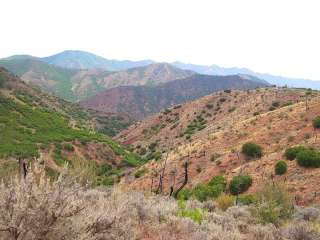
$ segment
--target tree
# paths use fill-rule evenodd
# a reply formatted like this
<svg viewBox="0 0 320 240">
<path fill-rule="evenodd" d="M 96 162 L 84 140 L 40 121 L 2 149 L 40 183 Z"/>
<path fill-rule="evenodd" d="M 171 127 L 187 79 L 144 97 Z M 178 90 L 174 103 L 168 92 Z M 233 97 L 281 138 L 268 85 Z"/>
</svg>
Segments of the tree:
<svg viewBox="0 0 320 240">
<path fill-rule="evenodd" d="M 287 172 L 287 163 L 284 161 L 278 161 L 275 165 L 275 172 L 277 175 L 281 175 Z"/>
<path fill-rule="evenodd" d="M 249 157 L 260 158 L 261 158 L 263 154 L 262 153 L 262 147 L 257 144 L 253 142 L 247 142 L 249 143 L 245 143 L 242 147 L 242 153 Z"/>
<path fill-rule="evenodd" d="M 240 175 L 233 177 L 233 178 L 230 183 L 229 189 L 231 194 L 236 195 L 237 195 L 244 192 L 249 189 L 249 188 L 252 184 L 252 177 L 248 175 Z"/>
</svg>

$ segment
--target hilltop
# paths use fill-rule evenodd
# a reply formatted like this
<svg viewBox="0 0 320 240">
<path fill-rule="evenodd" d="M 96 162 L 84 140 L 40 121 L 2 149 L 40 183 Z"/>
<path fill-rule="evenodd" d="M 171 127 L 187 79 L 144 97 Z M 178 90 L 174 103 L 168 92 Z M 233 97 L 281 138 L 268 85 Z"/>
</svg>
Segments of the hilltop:
<svg viewBox="0 0 320 240">
<path fill-rule="evenodd" d="M 317 194 L 320 190 L 318 185 L 320 173 L 318 168 L 307 169 L 299 166 L 295 161 L 287 161 L 289 171 L 284 175 L 278 176 L 274 175 L 274 164 L 280 160 L 285 160 L 284 151 L 291 146 L 302 145 L 319 149 L 317 135 L 312 124 L 313 119 L 320 114 L 320 101 L 318 92 L 313 92 L 308 98 L 309 108 L 306 112 L 305 89 L 268 88 L 254 90 L 240 91 L 236 90 L 228 91 L 222 91 L 182 105 L 177 105 L 132 126 L 127 130 L 120 133 L 116 139 L 125 144 L 129 144 L 136 151 L 152 161 L 145 165 L 144 175 L 138 178 L 127 178 L 124 184 L 129 184 L 135 188 L 149 189 L 152 181 L 155 187 L 158 183 L 158 175 L 166 161 L 164 181 L 164 186 L 167 192 L 172 182 L 172 173 L 175 173 L 176 182 L 183 182 L 183 162 L 189 160 L 189 179 L 188 187 L 192 188 L 198 184 L 207 182 L 214 176 L 223 175 L 229 180 L 239 174 L 248 174 L 253 177 L 253 185 L 248 192 L 254 192 L 265 180 L 274 178 L 274 181 L 281 182 L 285 181 L 291 192 L 302 205 L 320 201 L 320 196 Z M 241 152 L 242 145 L 247 142 L 253 142 L 260 145 L 263 150 L 263 158 L 249 160 Z"/>
<path fill-rule="evenodd" d="M 65 68 L 78 69 L 97 69 L 97 68 L 109 71 L 119 71 L 124 70 L 129 68 L 140 67 L 148 65 L 153 63 L 153 61 L 149 60 L 136 61 L 124 60 L 122 61 L 118 60 L 106 59 L 102 57 L 88 52 L 76 50 L 67 50 L 60 53 L 47 57 L 41 58 L 42 61 L 61 67 Z"/>
<path fill-rule="evenodd" d="M 127 150 L 107 136 L 99 133 L 94 130 L 100 118 L 108 123 L 108 119 L 97 113 L 85 112 L 79 107 L 42 92 L 38 89 L 28 85 L 2 67 L 0 69 L 0 127 L 1 131 L 0 146 L 0 152 L 1 166 L 0 177 L 6 176 L 10 176 L 11 171 L 16 171 L 18 167 L 16 159 L 23 159 L 28 162 L 37 161 L 46 166 L 47 173 L 53 177 L 65 171 L 65 166 L 69 166 L 68 169 L 78 168 L 85 168 L 80 171 L 90 171 L 96 178 L 97 183 L 102 184 L 111 184 L 117 180 L 124 168 L 135 166 L 142 164 L 142 160 L 136 155 Z M 103 129 L 106 123 L 99 121 L 99 127 Z M 98 175 L 96 171 L 104 170 L 102 174 Z"/>
<path fill-rule="evenodd" d="M 80 102 L 80 105 L 89 109 L 93 109 L 101 111 L 120 113 L 125 113 L 139 120 L 151 115 L 171 106 L 193 100 L 219 90 L 230 89 L 251 89 L 270 85 L 266 82 L 257 78 L 245 75 L 221 76 L 213 76 L 194 74 L 188 77 L 168 82 L 154 86 L 129 86 L 113 88 L 100 92 L 95 96 Z"/>
</svg>

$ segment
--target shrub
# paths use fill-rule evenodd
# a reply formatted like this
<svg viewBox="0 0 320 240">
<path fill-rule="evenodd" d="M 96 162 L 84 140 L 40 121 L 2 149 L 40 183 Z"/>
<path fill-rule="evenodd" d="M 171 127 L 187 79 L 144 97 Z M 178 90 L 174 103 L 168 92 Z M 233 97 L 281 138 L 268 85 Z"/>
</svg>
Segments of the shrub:
<svg viewBox="0 0 320 240">
<path fill-rule="evenodd" d="M 260 115 L 260 112 L 255 112 L 254 111 L 253 116 L 257 116 Z"/>
<path fill-rule="evenodd" d="M 229 89 L 224 90 L 225 93 L 231 93 L 231 90 Z"/>
<path fill-rule="evenodd" d="M 286 159 L 290 160 L 294 160 L 299 152 L 304 150 L 307 149 L 303 146 L 295 146 L 297 147 L 293 147 L 286 149 L 285 154 Z"/>
<path fill-rule="evenodd" d="M 143 169 L 140 169 L 136 171 L 134 176 L 136 177 L 134 178 L 139 178 L 143 176 L 147 171 L 147 169 L 145 168 L 141 168 Z"/>
<path fill-rule="evenodd" d="M 74 148 L 72 144 L 71 143 L 67 143 L 64 145 L 64 149 L 71 152 L 72 151 L 74 151 Z"/>
<path fill-rule="evenodd" d="M 230 107 L 228 111 L 230 113 L 235 111 L 236 109 L 236 107 Z"/>
<path fill-rule="evenodd" d="M 287 163 L 284 161 L 278 161 L 275 165 L 275 174 L 280 175 L 281 175 L 287 172 Z"/>
<path fill-rule="evenodd" d="M 187 209 L 185 202 L 180 200 L 178 204 L 179 206 L 178 216 L 186 218 L 190 218 L 191 219 L 199 224 L 201 224 L 202 220 L 203 220 L 204 212 L 203 210 L 199 208 L 191 209 Z"/>
<path fill-rule="evenodd" d="M 236 195 L 245 192 L 252 184 L 252 177 L 248 175 L 241 175 L 233 177 L 233 178 L 230 183 L 229 189 L 231 194 Z"/>
<path fill-rule="evenodd" d="M 317 129 L 319 129 L 320 127 L 320 116 L 317 116 L 313 121 L 313 127 Z"/>
<path fill-rule="evenodd" d="M 283 219 L 287 219 L 291 217 L 293 213 L 293 202 L 285 186 L 281 184 L 275 184 L 267 183 L 257 192 L 257 196 L 256 213 L 259 220 L 263 223 L 276 223 Z"/>
<path fill-rule="evenodd" d="M 297 155 L 297 162 L 300 166 L 307 167 L 316 167 L 316 168 L 320 167 L 320 154 L 318 151 L 310 149 L 306 149 L 302 151 L 300 151 Z"/>
<path fill-rule="evenodd" d="M 186 200 L 190 199 L 192 195 L 192 191 L 188 189 L 182 189 L 179 193 L 177 198 L 180 200 Z"/>
<path fill-rule="evenodd" d="M 216 200 L 217 205 L 221 210 L 225 211 L 230 207 L 234 205 L 234 201 L 235 201 L 234 197 L 230 195 L 220 195 Z"/>
<path fill-rule="evenodd" d="M 245 143 L 242 147 L 242 153 L 249 157 L 260 158 L 262 157 L 262 150 L 261 146 L 258 145 L 258 144 L 251 142 L 247 142 L 249 143 Z"/>
<path fill-rule="evenodd" d="M 212 109 L 213 108 L 213 104 L 209 103 L 207 105 L 206 103 L 206 107 L 209 109 Z"/>
<path fill-rule="evenodd" d="M 273 101 L 272 104 L 272 106 L 276 108 L 280 106 L 280 103 L 277 101 Z"/>
<path fill-rule="evenodd" d="M 257 199 L 255 198 L 257 197 L 251 194 L 242 194 L 244 195 L 239 195 L 237 200 L 237 204 L 238 203 L 241 205 L 249 205 L 255 203 Z"/>
<path fill-rule="evenodd" d="M 203 184 L 199 184 L 194 188 L 192 192 L 194 197 L 198 200 L 202 202 L 212 198 L 216 198 L 221 195 L 221 194 L 224 190 L 224 187 L 221 185 L 220 184 L 211 186 Z"/>
<path fill-rule="evenodd" d="M 220 175 L 218 176 L 216 176 L 212 178 L 208 184 L 210 186 L 214 186 L 221 185 L 223 189 L 224 192 L 224 190 L 226 185 L 226 181 L 224 177 L 225 176 Z"/>
</svg>

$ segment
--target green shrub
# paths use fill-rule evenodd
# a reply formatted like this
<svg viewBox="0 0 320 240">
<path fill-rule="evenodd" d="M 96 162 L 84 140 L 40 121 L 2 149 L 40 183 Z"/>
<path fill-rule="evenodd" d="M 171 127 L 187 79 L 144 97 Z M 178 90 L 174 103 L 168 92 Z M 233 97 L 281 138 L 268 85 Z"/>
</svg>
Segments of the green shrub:
<svg viewBox="0 0 320 240">
<path fill-rule="evenodd" d="M 147 169 L 145 168 L 141 168 L 143 169 L 140 169 L 136 171 L 134 176 L 136 177 L 134 178 L 139 178 L 143 176 L 147 171 Z"/>
<path fill-rule="evenodd" d="M 74 148 L 72 144 L 70 143 L 65 143 L 67 144 L 63 144 L 65 145 L 63 146 L 65 150 L 70 151 L 70 152 L 74 151 Z"/>
<path fill-rule="evenodd" d="M 230 183 L 229 189 L 231 194 L 236 195 L 245 192 L 252 184 L 252 177 L 248 175 L 241 175 L 233 177 L 233 178 Z"/>
<path fill-rule="evenodd" d="M 224 190 L 224 187 L 221 185 L 220 184 L 211 186 L 203 184 L 199 184 L 194 188 L 192 192 L 194 197 L 198 200 L 202 202 L 212 198 L 216 198 L 221 195 L 221 194 Z"/>
<path fill-rule="evenodd" d="M 188 189 L 182 189 L 179 193 L 177 198 L 180 200 L 186 200 L 190 199 L 192 195 L 192 191 Z"/>
<path fill-rule="evenodd" d="M 214 186 L 221 185 L 223 187 L 223 191 L 225 190 L 226 182 L 225 178 L 223 177 L 225 176 L 220 175 L 218 176 L 216 176 L 212 178 L 208 184 L 210 186 Z"/>
<path fill-rule="evenodd" d="M 239 195 L 237 200 L 239 204 L 244 205 L 249 205 L 255 203 L 257 200 L 256 196 L 251 194 L 241 194 L 243 195 Z"/>
<path fill-rule="evenodd" d="M 280 184 L 274 184 L 268 183 L 262 187 L 262 189 L 257 192 L 257 201 L 255 211 L 257 218 L 263 223 L 278 223 L 282 219 L 287 219 L 291 217 L 293 213 L 293 202 L 285 186 Z"/>
<path fill-rule="evenodd" d="M 287 172 L 287 163 L 284 161 L 278 161 L 275 165 L 275 172 L 277 175 L 281 175 Z"/>
<path fill-rule="evenodd" d="M 300 151 L 297 155 L 297 162 L 300 166 L 307 167 L 316 167 L 316 168 L 320 167 L 320 152 L 310 149 L 304 149 L 306 150 Z"/>
<path fill-rule="evenodd" d="M 313 121 L 313 127 L 317 129 L 319 129 L 320 127 L 320 116 L 317 116 Z"/>
<path fill-rule="evenodd" d="M 294 160 L 297 156 L 297 154 L 301 151 L 305 150 L 307 149 L 303 146 L 295 146 L 297 147 L 293 147 L 286 149 L 285 154 L 286 159 L 290 160 Z"/>
<path fill-rule="evenodd" d="M 104 164 L 97 167 L 97 175 L 100 176 L 105 176 L 109 174 L 112 169 L 112 166 L 108 164 Z"/>
<path fill-rule="evenodd" d="M 249 143 L 245 143 L 242 147 L 242 153 L 249 157 L 260 158 L 262 157 L 262 150 L 261 146 L 258 145 L 258 144 L 251 142 L 247 142 Z"/>
<path fill-rule="evenodd" d="M 229 89 L 224 90 L 225 93 L 231 93 L 231 90 Z"/>
<path fill-rule="evenodd" d="M 179 208 L 178 215 L 178 216 L 186 218 L 190 218 L 191 219 L 199 224 L 201 224 L 202 221 L 205 213 L 205 211 L 200 208 L 191 209 L 187 209 L 186 205 L 184 201 L 180 200 L 178 203 Z"/>
</svg>

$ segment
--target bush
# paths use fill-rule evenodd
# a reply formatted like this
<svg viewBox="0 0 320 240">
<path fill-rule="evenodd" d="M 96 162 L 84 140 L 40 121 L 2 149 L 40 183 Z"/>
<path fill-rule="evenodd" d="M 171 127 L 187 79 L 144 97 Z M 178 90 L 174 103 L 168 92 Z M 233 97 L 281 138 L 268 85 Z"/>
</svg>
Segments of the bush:
<svg viewBox="0 0 320 240">
<path fill-rule="evenodd" d="M 258 145 L 258 144 L 251 142 L 247 142 L 249 143 L 245 143 L 242 147 L 242 153 L 249 157 L 260 158 L 262 157 L 262 150 L 261 146 Z"/>
<path fill-rule="evenodd" d="M 317 129 L 319 129 L 320 127 L 320 116 L 317 116 L 313 121 L 313 127 Z"/>
<path fill-rule="evenodd" d="M 262 187 L 257 193 L 257 197 L 256 212 L 258 219 L 263 223 L 275 223 L 279 222 L 279 220 L 283 219 L 287 219 L 291 217 L 293 213 L 293 202 L 285 186 L 280 184 L 274 184 L 268 183 Z"/>
<path fill-rule="evenodd" d="M 192 195 L 192 191 L 188 189 L 182 189 L 179 193 L 177 199 L 182 200 L 186 200 L 190 199 Z"/>
<path fill-rule="evenodd" d="M 286 149 L 285 154 L 286 159 L 290 160 L 294 160 L 297 156 L 297 154 L 301 151 L 305 150 L 306 148 L 303 146 L 295 146 L 297 147 L 293 147 Z"/>
<path fill-rule="evenodd" d="M 206 103 L 206 107 L 209 109 L 212 109 L 213 108 L 213 104 L 209 103 L 207 105 Z"/>
<path fill-rule="evenodd" d="M 143 169 L 140 169 L 136 171 L 134 176 L 136 177 L 134 178 L 139 178 L 143 176 L 147 171 L 147 169 L 145 168 L 141 168 Z"/>
<path fill-rule="evenodd" d="M 74 151 L 74 148 L 72 144 L 71 143 L 67 143 L 64 145 L 64 149 L 71 152 Z"/>
<path fill-rule="evenodd" d="M 306 149 L 302 151 L 300 151 L 297 155 L 297 162 L 300 166 L 307 167 L 316 167 L 316 168 L 320 167 L 320 152 L 319 152 L 315 150 L 310 149 Z"/>
<path fill-rule="evenodd" d="M 287 163 L 284 161 L 278 161 L 275 165 L 275 172 L 277 175 L 281 175 L 287 172 Z"/>
<path fill-rule="evenodd" d="M 218 176 L 216 176 L 212 178 L 208 184 L 210 186 L 214 186 L 221 185 L 223 189 L 224 192 L 224 190 L 226 185 L 226 181 L 224 177 L 220 175 Z"/>
<path fill-rule="evenodd" d="M 251 194 L 242 194 L 244 195 L 239 195 L 237 200 L 237 204 L 238 203 L 241 205 L 249 205 L 255 203 L 257 200 L 255 196 Z"/>
<path fill-rule="evenodd" d="M 224 187 L 221 185 L 220 184 L 211 186 L 203 184 L 199 184 L 194 188 L 192 192 L 194 197 L 198 200 L 202 202 L 207 200 L 209 199 L 216 198 L 221 195 L 221 194 L 224 190 Z"/>
<path fill-rule="evenodd" d="M 203 220 L 204 212 L 203 210 L 199 208 L 191 209 L 187 209 L 186 204 L 185 202 L 180 200 L 178 203 L 179 207 L 178 216 L 186 218 L 190 218 L 191 219 L 199 224 L 201 224 L 202 220 Z"/>
<path fill-rule="evenodd" d="M 231 194 L 236 195 L 245 192 L 252 184 L 252 177 L 248 175 L 241 175 L 233 177 L 233 178 L 230 183 L 229 189 Z"/>
<path fill-rule="evenodd" d="M 223 195 L 219 196 L 216 200 L 217 205 L 221 210 L 225 211 L 230 207 L 234 205 L 234 201 L 235 201 L 234 197 L 230 195 Z"/>
</svg>

